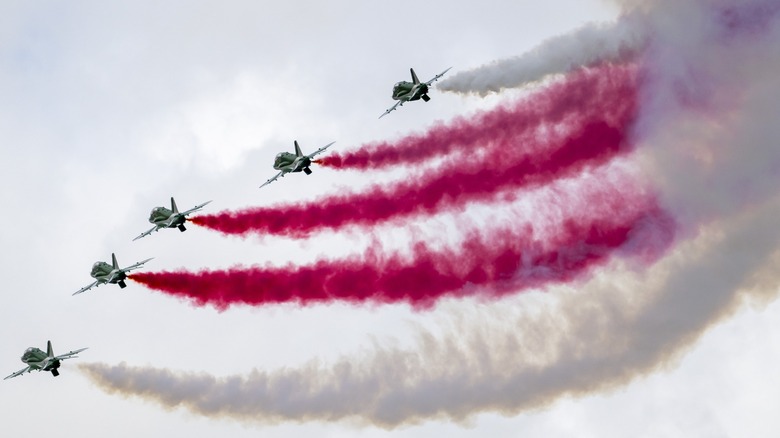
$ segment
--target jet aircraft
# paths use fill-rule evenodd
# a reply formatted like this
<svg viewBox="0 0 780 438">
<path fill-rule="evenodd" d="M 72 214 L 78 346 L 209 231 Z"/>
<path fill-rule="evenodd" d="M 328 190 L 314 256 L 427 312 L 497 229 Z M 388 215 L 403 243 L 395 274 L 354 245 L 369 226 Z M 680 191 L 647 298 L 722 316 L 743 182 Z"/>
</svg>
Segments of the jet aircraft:
<svg viewBox="0 0 780 438">
<path fill-rule="evenodd" d="M 177 206 L 173 197 L 171 197 L 171 210 L 164 207 L 155 207 L 152 210 L 148 221 L 156 226 L 142 233 L 132 240 L 137 240 L 163 228 L 177 228 L 182 232 L 186 231 L 184 224 L 187 220 L 186 216 L 201 209 L 212 201 L 203 203 L 183 212 L 179 212 Z"/>
<path fill-rule="evenodd" d="M 58 369 L 61 365 L 62 360 L 78 357 L 74 356 L 88 348 L 83 348 L 69 352 L 59 356 L 55 356 L 53 352 L 51 341 L 47 341 L 47 351 L 45 352 L 35 347 L 31 347 L 26 350 L 22 356 L 21 361 L 28 365 L 23 369 L 13 373 L 3 379 L 6 380 L 35 370 L 40 371 L 50 371 L 54 377 L 59 375 Z"/>
<path fill-rule="evenodd" d="M 420 82 L 412 67 L 410 70 L 412 78 L 412 82 L 404 81 L 399 82 L 394 85 L 392 95 L 392 99 L 399 101 L 379 117 L 380 119 L 408 101 L 415 101 L 421 99 L 426 102 L 430 100 L 428 94 L 429 86 L 449 71 L 451 67 L 426 82 Z"/>
<path fill-rule="evenodd" d="M 134 264 L 125 268 L 119 268 L 115 254 L 112 252 L 112 264 L 100 261 L 94 263 L 90 274 L 96 281 L 74 293 L 76 295 L 85 292 L 93 287 L 105 284 L 118 284 L 121 288 L 125 288 L 126 284 L 124 281 L 127 277 L 126 273 L 140 267 L 153 258 L 150 258 Z"/>
<path fill-rule="evenodd" d="M 296 140 L 294 141 L 295 153 L 285 152 L 280 152 L 276 157 L 272 168 L 281 171 L 259 187 L 261 188 L 290 172 L 303 172 L 308 175 L 312 173 L 310 166 L 313 162 L 311 158 L 324 151 L 336 142 L 332 142 L 320 148 L 308 156 L 303 154 Z"/>
</svg>

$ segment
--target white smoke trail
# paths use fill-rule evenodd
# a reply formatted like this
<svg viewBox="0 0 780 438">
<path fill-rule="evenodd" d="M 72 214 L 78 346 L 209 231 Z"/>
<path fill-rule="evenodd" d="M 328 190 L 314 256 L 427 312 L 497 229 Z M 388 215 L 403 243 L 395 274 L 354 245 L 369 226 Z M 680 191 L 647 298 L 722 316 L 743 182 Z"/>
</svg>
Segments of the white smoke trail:
<svg viewBox="0 0 780 438">
<path fill-rule="evenodd" d="M 663 200 L 680 219 L 684 234 L 673 253 L 644 273 L 615 265 L 578 290 L 545 295 L 540 305 L 515 308 L 496 302 L 487 316 L 485 310 L 453 316 L 451 333 L 438 336 L 420 330 L 418 345 L 410 350 L 386 348 L 344 359 L 330 366 L 316 365 L 223 378 L 142 367 L 85 364 L 81 368 L 106 391 L 143 397 L 169 407 L 180 406 L 200 414 L 264 422 L 320 420 L 351 420 L 391 427 L 434 418 L 464 419 L 476 413 L 490 411 L 511 414 L 549 404 L 565 395 L 580 395 L 614 387 L 670 363 L 714 323 L 738 310 L 744 297 L 760 295 L 764 299 L 775 299 L 780 281 L 780 235 L 777 231 L 780 197 L 776 194 L 780 181 L 780 123 L 776 123 L 780 98 L 780 37 L 779 8 L 764 8 L 766 1 L 725 1 L 672 0 L 657 2 L 645 12 L 645 27 L 652 30 L 643 55 L 646 81 L 637 135 L 642 146 L 636 160 L 647 168 L 647 177 L 661 188 Z M 532 302 L 533 296 L 516 297 L 517 303 Z"/>
<path fill-rule="evenodd" d="M 532 51 L 517 57 L 498 61 L 471 70 L 459 72 L 441 81 L 437 89 L 459 93 L 473 93 L 485 95 L 491 92 L 499 92 L 504 89 L 520 87 L 532 82 L 538 81 L 549 75 L 566 73 L 579 67 L 605 61 L 618 61 L 630 57 L 640 49 L 644 40 L 644 32 L 639 22 L 625 15 L 617 23 L 588 24 L 572 33 L 551 38 L 544 42 Z"/>
</svg>

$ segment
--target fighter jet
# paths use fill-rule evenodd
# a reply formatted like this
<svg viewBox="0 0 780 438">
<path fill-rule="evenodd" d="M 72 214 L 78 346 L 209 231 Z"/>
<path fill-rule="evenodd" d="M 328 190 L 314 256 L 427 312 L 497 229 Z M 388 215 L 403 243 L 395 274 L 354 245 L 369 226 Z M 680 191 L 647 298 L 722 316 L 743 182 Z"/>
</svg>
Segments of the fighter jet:
<svg viewBox="0 0 780 438">
<path fill-rule="evenodd" d="M 320 148 L 309 155 L 303 155 L 297 141 L 294 141 L 295 153 L 285 152 L 281 152 L 277 154 L 272 168 L 281 171 L 259 187 L 261 188 L 290 172 L 303 172 L 308 175 L 312 173 L 310 166 L 313 162 L 311 158 L 324 151 L 336 142 L 332 142 Z"/>
<path fill-rule="evenodd" d="M 112 265 L 102 261 L 94 262 L 90 275 L 97 280 L 96 281 L 74 293 L 76 295 L 85 292 L 93 287 L 105 284 L 118 284 L 121 288 L 125 288 L 126 284 L 124 281 L 127 277 L 126 273 L 140 267 L 153 258 L 150 258 L 134 264 L 128 267 L 120 269 L 114 253 L 112 253 Z"/>
<path fill-rule="evenodd" d="M 163 228 L 177 228 L 182 232 L 186 231 L 184 224 L 187 220 L 186 216 L 201 209 L 212 201 L 203 203 L 183 212 L 179 212 L 177 206 L 173 197 L 171 197 L 171 210 L 164 207 L 155 207 L 152 210 L 148 221 L 156 226 L 142 233 L 132 240 L 137 240 Z"/>
<path fill-rule="evenodd" d="M 44 352 L 38 348 L 34 347 L 27 348 L 20 359 L 28 366 L 23 369 L 13 373 L 3 379 L 6 380 L 35 370 L 40 371 L 50 371 L 54 377 L 59 375 L 58 369 L 61 365 L 62 360 L 78 357 L 74 356 L 88 348 L 83 348 L 66 353 L 58 356 L 54 356 L 51 341 L 47 341 L 47 352 Z"/>
<path fill-rule="evenodd" d="M 379 117 L 380 119 L 408 101 L 413 101 L 421 99 L 426 102 L 430 100 L 428 94 L 429 86 L 441 77 L 453 67 L 450 67 L 427 82 L 420 82 L 412 67 L 410 70 L 412 78 L 412 82 L 404 81 L 399 82 L 394 85 L 392 95 L 392 99 L 399 101 Z"/>
</svg>

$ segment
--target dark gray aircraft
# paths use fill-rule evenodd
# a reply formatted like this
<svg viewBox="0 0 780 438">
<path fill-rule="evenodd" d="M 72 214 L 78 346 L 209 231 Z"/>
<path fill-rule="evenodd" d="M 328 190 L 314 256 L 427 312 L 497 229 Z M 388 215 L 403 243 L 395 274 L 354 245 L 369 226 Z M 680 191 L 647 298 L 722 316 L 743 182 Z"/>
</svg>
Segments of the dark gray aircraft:
<svg viewBox="0 0 780 438">
<path fill-rule="evenodd" d="M 280 152 L 276 157 L 272 168 L 281 171 L 259 187 L 261 188 L 290 172 L 303 172 L 308 175 L 312 173 L 310 166 L 313 162 L 311 158 L 324 151 L 336 142 L 332 142 L 320 148 L 308 156 L 303 154 L 296 140 L 294 141 L 295 153 L 285 152 Z"/>
<path fill-rule="evenodd" d="M 399 82 L 394 85 L 392 95 L 392 99 L 399 101 L 379 117 L 380 119 L 408 101 L 415 101 L 421 99 L 426 102 L 430 100 L 428 93 L 430 85 L 441 77 L 453 67 L 450 67 L 427 82 L 420 82 L 412 67 L 410 70 L 412 78 L 412 82 L 404 81 Z"/>
<path fill-rule="evenodd" d="M 119 268 L 115 254 L 112 252 L 112 264 L 100 261 L 94 263 L 90 274 L 96 281 L 74 293 L 73 295 L 82 293 L 94 287 L 104 284 L 118 284 L 121 288 L 125 288 L 126 284 L 124 281 L 127 277 L 126 273 L 140 267 L 153 258 L 150 258 L 132 265 L 125 268 Z"/>
<path fill-rule="evenodd" d="M 31 347 L 26 350 L 21 358 L 22 362 L 28 365 L 24 369 L 17 371 L 3 379 L 9 379 L 30 372 L 34 370 L 51 372 L 54 377 L 59 375 L 58 369 L 61 365 L 62 360 L 78 357 L 74 356 L 88 348 L 83 348 L 66 353 L 62 355 L 54 356 L 51 341 L 47 341 L 47 353 L 35 347 Z"/>
<path fill-rule="evenodd" d="M 142 233 L 132 240 L 137 240 L 163 228 L 177 228 L 182 232 L 186 231 L 184 224 L 187 220 L 186 216 L 201 209 L 212 201 L 203 203 L 183 212 L 179 212 L 177 206 L 173 197 L 171 197 L 171 210 L 164 207 L 155 207 L 152 210 L 148 221 L 156 226 Z"/>
</svg>

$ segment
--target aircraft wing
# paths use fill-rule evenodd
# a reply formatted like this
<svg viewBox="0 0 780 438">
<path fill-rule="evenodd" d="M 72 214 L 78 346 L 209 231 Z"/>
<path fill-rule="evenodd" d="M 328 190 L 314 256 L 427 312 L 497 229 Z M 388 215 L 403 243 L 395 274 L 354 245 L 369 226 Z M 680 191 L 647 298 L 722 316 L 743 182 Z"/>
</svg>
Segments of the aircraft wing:
<svg viewBox="0 0 780 438">
<path fill-rule="evenodd" d="M 99 285 L 99 283 L 97 280 L 89 285 L 82 288 L 78 291 L 72 294 L 72 295 L 76 295 L 82 293 L 91 289 L 91 288 Z"/>
<path fill-rule="evenodd" d="M 437 80 L 450 70 L 453 67 L 450 67 L 430 80 L 424 83 L 427 85 L 431 85 L 430 84 Z"/>
<path fill-rule="evenodd" d="M 179 213 L 181 216 L 185 216 L 201 209 L 212 201 L 211 200 L 196 206 L 186 211 Z"/>
<path fill-rule="evenodd" d="M 60 355 L 59 355 L 54 358 L 56 360 L 62 360 L 72 358 L 74 358 L 76 354 L 77 354 L 87 349 L 88 347 L 84 348 L 82 348 L 77 350 L 71 351 L 67 353 Z"/>
<path fill-rule="evenodd" d="M 28 366 L 23 369 L 13 373 L 10 375 L 4 378 L 4 380 L 10 379 L 31 371 L 31 367 L 29 366 Z"/>
<path fill-rule="evenodd" d="M 133 241 L 137 240 L 143 237 L 147 236 L 153 232 L 154 232 L 160 229 L 160 227 L 158 226 L 156 226 L 152 228 L 140 234 L 140 235 L 133 239 Z"/>
<path fill-rule="evenodd" d="M 259 187 L 261 188 L 269 184 L 277 179 L 282 176 L 283 176 L 284 172 L 279 172 L 278 174 L 268 180 L 263 184 Z"/>
<path fill-rule="evenodd" d="M 333 144 L 335 143 L 335 141 L 330 143 L 329 144 L 322 147 L 317 150 L 309 155 L 308 156 L 309 159 L 313 158 L 315 156 L 324 151 Z"/>
<path fill-rule="evenodd" d="M 390 108 L 388 109 L 379 117 L 380 119 L 386 115 L 393 111 L 400 105 L 404 102 L 399 100 L 397 103 Z"/>
<path fill-rule="evenodd" d="M 153 259 L 154 258 L 149 258 L 147 259 L 136 263 L 130 266 L 121 269 L 122 272 L 128 272 L 132 270 L 136 269 L 142 266 L 147 262 Z"/>
</svg>

